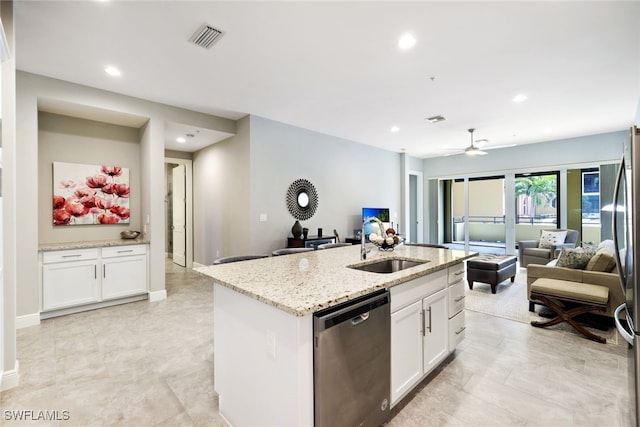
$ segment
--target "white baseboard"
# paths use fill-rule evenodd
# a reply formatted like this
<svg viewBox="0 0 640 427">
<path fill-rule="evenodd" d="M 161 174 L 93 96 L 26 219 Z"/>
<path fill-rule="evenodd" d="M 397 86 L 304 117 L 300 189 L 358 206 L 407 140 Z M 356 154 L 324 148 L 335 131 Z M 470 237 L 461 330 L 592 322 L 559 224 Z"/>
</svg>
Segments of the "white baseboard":
<svg viewBox="0 0 640 427">
<path fill-rule="evenodd" d="M 206 265 L 201 264 L 194 261 L 193 264 L 193 268 L 196 268 L 205 267 Z"/>
<path fill-rule="evenodd" d="M 19 386 L 19 362 L 20 361 L 16 360 L 14 369 L 9 371 L 2 372 L 2 374 L 0 377 L 0 391 L 4 391 Z"/>
<path fill-rule="evenodd" d="M 149 302 L 154 302 L 162 300 L 164 300 L 167 298 L 167 294 L 166 290 L 160 290 L 162 291 L 157 291 L 149 292 L 148 297 L 149 298 Z"/>
<path fill-rule="evenodd" d="M 35 313 L 21 316 L 17 316 L 15 320 L 15 328 L 20 329 L 32 326 L 36 326 L 40 324 L 40 313 Z"/>
</svg>

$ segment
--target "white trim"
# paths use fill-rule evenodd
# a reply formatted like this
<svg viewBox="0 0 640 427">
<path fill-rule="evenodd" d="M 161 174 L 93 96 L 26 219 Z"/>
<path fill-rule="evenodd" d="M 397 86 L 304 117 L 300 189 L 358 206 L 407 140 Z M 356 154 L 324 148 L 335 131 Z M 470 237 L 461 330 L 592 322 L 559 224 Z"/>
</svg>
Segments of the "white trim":
<svg viewBox="0 0 640 427">
<path fill-rule="evenodd" d="M 18 386 L 19 384 L 19 362 L 17 359 L 15 363 L 15 368 L 12 370 L 3 372 L 0 378 L 0 391 L 5 391 Z"/>
<path fill-rule="evenodd" d="M 408 170 L 406 178 L 407 193 L 406 208 L 407 213 L 406 224 L 409 226 L 405 228 L 406 237 L 410 238 L 410 202 L 411 198 L 410 185 L 410 176 L 416 176 L 416 216 L 417 224 L 416 235 L 417 243 L 423 243 L 424 241 L 424 195 L 424 185 L 423 178 L 424 180 L 423 172 L 414 170 Z"/>
<path fill-rule="evenodd" d="M 149 292 L 148 296 L 149 302 L 154 302 L 163 300 L 167 299 L 167 294 L 166 289 L 164 290 Z"/>
<path fill-rule="evenodd" d="M 21 316 L 17 316 L 15 320 L 15 330 L 33 326 L 36 326 L 40 324 L 40 313 L 34 313 L 30 314 Z"/>
<path fill-rule="evenodd" d="M 194 261 L 193 264 L 193 268 L 196 269 L 194 268 L 206 267 L 206 265 L 201 264 Z"/>
</svg>

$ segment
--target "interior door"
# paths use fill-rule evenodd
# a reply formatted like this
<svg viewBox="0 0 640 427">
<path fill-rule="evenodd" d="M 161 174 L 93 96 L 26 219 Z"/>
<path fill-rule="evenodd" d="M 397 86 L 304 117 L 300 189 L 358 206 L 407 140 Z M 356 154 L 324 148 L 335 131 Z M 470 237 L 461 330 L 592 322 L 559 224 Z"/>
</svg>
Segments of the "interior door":
<svg viewBox="0 0 640 427">
<path fill-rule="evenodd" d="M 186 191 L 186 170 L 185 165 L 178 165 L 172 169 L 172 229 L 173 249 L 172 258 L 174 263 L 184 267 L 186 266 L 186 199 L 185 195 Z"/>
</svg>

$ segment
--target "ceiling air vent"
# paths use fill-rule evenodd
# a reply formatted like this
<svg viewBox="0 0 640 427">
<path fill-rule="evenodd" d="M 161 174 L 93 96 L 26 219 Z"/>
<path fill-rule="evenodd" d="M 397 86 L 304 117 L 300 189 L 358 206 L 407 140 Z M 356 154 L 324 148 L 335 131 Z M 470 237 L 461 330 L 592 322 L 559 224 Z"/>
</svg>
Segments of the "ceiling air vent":
<svg viewBox="0 0 640 427">
<path fill-rule="evenodd" d="M 214 43 L 218 41 L 224 34 L 224 32 L 204 23 L 191 37 L 189 40 L 192 43 L 198 46 L 208 49 L 212 47 Z"/>
<path fill-rule="evenodd" d="M 440 122 L 446 120 L 446 118 L 440 115 L 439 115 L 431 117 L 425 119 L 431 123 L 435 123 Z"/>
</svg>

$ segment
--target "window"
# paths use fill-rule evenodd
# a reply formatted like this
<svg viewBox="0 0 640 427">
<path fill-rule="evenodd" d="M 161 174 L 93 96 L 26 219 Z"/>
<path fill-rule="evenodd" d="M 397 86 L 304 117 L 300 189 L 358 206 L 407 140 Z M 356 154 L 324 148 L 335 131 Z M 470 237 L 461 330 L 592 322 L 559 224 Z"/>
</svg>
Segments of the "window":
<svg viewBox="0 0 640 427">
<path fill-rule="evenodd" d="M 522 174 L 516 175 L 515 185 L 516 201 L 516 224 L 536 224 L 557 225 L 558 211 L 557 201 L 558 193 L 558 172 L 545 172 L 536 174 Z"/>
<path fill-rule="evenodd" d="M 600 224 L 600 175 L 598 170 L 582 170 L 582 224 Z"/>
</svg>

